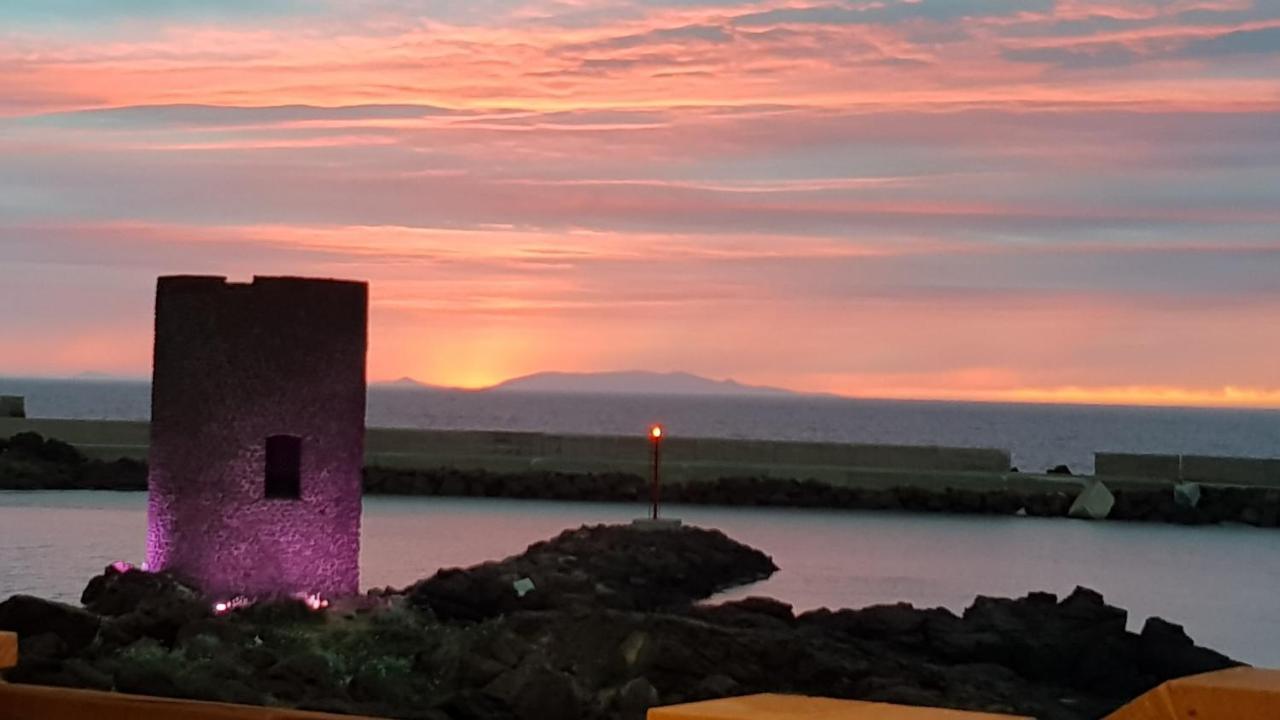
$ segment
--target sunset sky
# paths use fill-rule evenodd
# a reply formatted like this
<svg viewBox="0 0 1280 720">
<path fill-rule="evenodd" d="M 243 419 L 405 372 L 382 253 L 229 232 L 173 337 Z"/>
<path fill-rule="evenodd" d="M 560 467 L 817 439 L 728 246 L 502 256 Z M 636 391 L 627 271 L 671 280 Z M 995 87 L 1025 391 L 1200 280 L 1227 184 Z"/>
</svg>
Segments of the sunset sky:
<svg viewBox="0 0 1280 720">
<path fill-rule="evenodd" d="M 148 374 L 154 278 L 159 274 L 309 275 L 369 280 L 372 286 L 370 376 L 476 387 L 537 370 L 681 370 L 746 382 L 870 397 L 1280 406 L 1280 3 L 1273 0 L 760 0 L 510 0 L 2 0 L 0 25 L 0 375 Z"/>
</svg>

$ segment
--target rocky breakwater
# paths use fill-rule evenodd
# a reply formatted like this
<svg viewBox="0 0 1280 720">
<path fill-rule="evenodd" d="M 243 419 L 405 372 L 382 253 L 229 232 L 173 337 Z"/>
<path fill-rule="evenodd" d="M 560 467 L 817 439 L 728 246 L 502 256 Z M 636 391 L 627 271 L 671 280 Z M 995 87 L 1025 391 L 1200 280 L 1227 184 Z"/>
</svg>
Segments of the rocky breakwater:
<svg viewBox="0 0 1280 720">
<path fill-rule="evenodd" d="M 768 555 L 732 540 L 719 531 L 680 526 L 652 529 L 636 526 L 597 525 L 564 532 L 552 540 L 536 543 L 517 556 L 464 569 L 445 569 L 406 590 L 410 603 L 445 620 L 480 620 L 523 611 L 604 608 L 645 611 L 679 609 L 719 591 L 768 578 L 778 569 Z"/>
<path fill-rule="evenodd" d="M 927 479 L 894 487 L 838 486 L 812 479 L 761 477 L 724 477 L 713 480 L 670 484 L 663 488 L 663 500 L 670 503 L 796 507 L 836 509 L 1067 517 L 1086 485 L 1063 483 L 1061 487 L 1033 491 L 1010 489 L 980 490 L 934 486 Z M 368 494 L 486 497 L 608 502 L 638 502 L 649 493 L 646 479 L 625 473 L 572 473 L 533 471 L 504 473 L 446 468 L 415 470 L 366 467 L 363 487 Z M 147 477 L 146 463 L 125 459 L 107 462 L 86 457 L 69 444 L 26 432 L 0 441 L 0 490 L 146 490 Z M 1149 487 L 1126 487 L 1113 490 L 1113 503 L 1105 514 L 1108 519 L 1189 524 L 1236 522 L 1262 527 L 1280 527 L 1280 488 L 1197 485 L 1193 501 L 1175 486 L 1155 484 Z"/>
<path fill-rule="evenodd" d="M 147 469 L 145 463 L 127 459 L 121 459 L 108 462 L 87 458 L 70 444 L 31 432 L 23 432 L 8 438 L 0 437 L 0 490 L 142 490 L 146 488 Z"/>
<path fill-rule="evenodd" d="M 786 692 L 1024 714 L 1054 720 L 1099 717 L 1165 679 L 1232 666 L 1231 659 L 1195 645 L 1179 627 L 1152 618 L 1139 634 L 1126 631 L 1126 614 L 1084 588 L 1063 599 L 1040 593 L 1017 599 L 978 598 L 963 614 L 898 605 L 798 613 L 782 602 L 760 598 L 710 605 L 697 602 L 719 589 L 769 576 L 776 568 L 767 556 L 713 531 L 692 528 L 646 530 L 630 527 L 590 527 L 567 532 L 507 560 L 440 572 L 402 591 L 380 589 L 315 612 L 297 602 L 265 601 L 216 616 L 198 592 L 165 575 L 112 568 L 88 584 L 80 608 L 19 595 L 0 604 L 0 627 L 20 634 L 21 661 L 7 680 L 179 697 L 298 707 L 387 717 L 490 720 L 639 720 L 652 705 L 759 692 Z"/>
</svg>

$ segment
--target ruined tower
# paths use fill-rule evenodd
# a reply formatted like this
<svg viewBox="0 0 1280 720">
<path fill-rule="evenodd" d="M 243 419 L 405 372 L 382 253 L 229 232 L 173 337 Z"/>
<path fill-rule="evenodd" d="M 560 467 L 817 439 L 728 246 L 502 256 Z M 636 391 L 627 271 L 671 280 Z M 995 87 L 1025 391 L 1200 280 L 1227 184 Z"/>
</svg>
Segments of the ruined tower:
<svg viewBox="0 0 1280 720">
<path fill-rule="evenodd" d="M 171 571 L 217 597 L 317 594 L 327 597 L 357 593 L 366 387 L 367 284 L 354 282 L 282 277 L 256 277 L 252 283 L 230 283 L 218 276 L 162 276 L 157 283 L 151 427 L 147 561 L 149 569 Z"/>
</svg>

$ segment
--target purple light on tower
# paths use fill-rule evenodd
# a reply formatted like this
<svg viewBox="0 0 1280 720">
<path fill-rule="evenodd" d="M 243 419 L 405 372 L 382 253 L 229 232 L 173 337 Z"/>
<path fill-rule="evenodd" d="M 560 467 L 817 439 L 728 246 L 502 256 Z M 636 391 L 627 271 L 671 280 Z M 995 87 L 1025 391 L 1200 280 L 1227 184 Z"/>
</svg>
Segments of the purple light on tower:
<svg viewBox="0 0 1280 720">
<path fill-rule="evenodd" d="M 333 597 L 357 593 L 366 380 L 367 286 L 363 283 L 295 278 L 255 278 L 251 284 L 229 283 L 222 277 L 178 276 L 160 278 L 157 287 L 150 458 L 147 569 L 173 572 L 215 598 L 280 596 Z"/>
</svg>

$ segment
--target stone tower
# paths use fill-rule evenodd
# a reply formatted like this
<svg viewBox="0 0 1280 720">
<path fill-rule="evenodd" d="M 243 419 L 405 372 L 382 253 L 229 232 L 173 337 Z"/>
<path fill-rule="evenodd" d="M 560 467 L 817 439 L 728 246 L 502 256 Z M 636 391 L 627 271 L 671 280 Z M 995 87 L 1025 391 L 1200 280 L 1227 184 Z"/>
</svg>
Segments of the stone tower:
<svg viewBox="0 0 1280 720">
<path fill-rule="evenodd" d="M 357 593 L 366 390 L 367 284 L 355 282 L 281 277 L 256 277 L 252 283 L 229 283 L 222 277 L 175 276 L 159 278 L 156 297 L 150 457 L 147 568 L 171 571 L 217 599 L 312 593 L 328 597 Z"/>
</svg>

